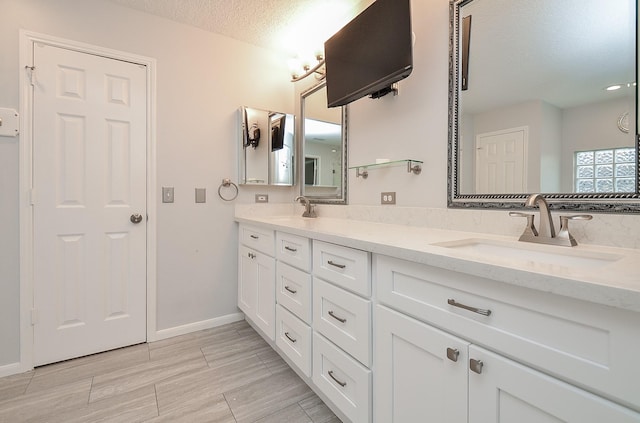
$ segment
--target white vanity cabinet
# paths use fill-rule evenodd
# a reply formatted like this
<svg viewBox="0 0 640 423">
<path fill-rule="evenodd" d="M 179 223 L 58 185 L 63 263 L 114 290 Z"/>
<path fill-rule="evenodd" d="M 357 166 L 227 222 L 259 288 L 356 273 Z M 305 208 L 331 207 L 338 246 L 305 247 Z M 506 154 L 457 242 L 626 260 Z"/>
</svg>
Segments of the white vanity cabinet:
<svg viewBox="0 0 640 423">
<path fill-rule="evenodd" d="M 276 344 L 282 353 L 307 377 L 311 377 L 312 332 L 311 328 L 312 310 L 312 286 L 310 270 L 311 266 L 311 239 L 278 231 L 276 235 L 276 323 Z"/>
<path fill-rule="evenodd" d="M 312 245 L 313 257 L 313 373 L 312 378 L 315 385 L 354 423 L 371 422 L 372 373 L 371 369 L 372 357 L 372 335 L 370 257 L 368 252 L 335 244 L 314 240 Z"/>
<path fill-rule="evenodd" d="M 238 306 L 253 323 L 271 340 L 275 340 L 275 271 L 274 246 L 274 232 L 263 228 L 244 225 L 240 225 L 240 242 L 238 256 Z"/>
<path fill-rule="evenodd" d="M 428 421 L 467 422 L 471 423 L 512 422 L 640 422 L 640 393 L 636 361 L 640 353 L 639 316 L 635 313 L 514 286 L 434 267 L 378 255 L 374 259 L 377 298 L 382 305 L 376 306 L 374 399 L 376 422 L 411 422 L 432 416 Z"/>
<path fill-rule="evenodd" d="M 467 414 L 468 342 L 386 307 L 378 305 L 375 311 L 376 327 L 374 335 L 375 341 L 374 410 L 375 422 L 395 423 L 428 422 L 467 423 Z"/>
</svg>

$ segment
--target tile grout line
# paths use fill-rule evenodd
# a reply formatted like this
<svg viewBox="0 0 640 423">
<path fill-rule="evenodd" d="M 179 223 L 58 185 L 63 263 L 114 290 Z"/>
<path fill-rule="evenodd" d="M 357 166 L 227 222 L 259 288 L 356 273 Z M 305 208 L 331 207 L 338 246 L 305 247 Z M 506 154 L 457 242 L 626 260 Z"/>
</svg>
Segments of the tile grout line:
<svg viewBox="0 0 640 423">
<path fill-rule="evenodd" d="M 157 392 L 157 383 L 154 383 L 154 390 L 155 398 L 157 413 L 157 417 L 160 417 L 159 406 L 159 404 Z"/>
<path fill-rule="evenodd" d="M 228 408 L 235 423 L 237 423 L 237 420 L 232 408 L 227 399 L 226 393 L 222 393 L 222 395 Z"/>
</svg>

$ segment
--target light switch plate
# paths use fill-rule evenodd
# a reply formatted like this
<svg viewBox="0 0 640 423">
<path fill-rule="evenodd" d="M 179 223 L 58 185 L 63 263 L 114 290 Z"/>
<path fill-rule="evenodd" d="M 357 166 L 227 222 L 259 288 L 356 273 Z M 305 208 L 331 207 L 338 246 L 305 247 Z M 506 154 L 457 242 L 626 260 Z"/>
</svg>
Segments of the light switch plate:
<svg viewBox="0 0 640 423">
<path fill-rule="evenodd" d="M 255 194 L 255 202 L 258 203 L 268 203 L 269 199 L 268 195 L 266 194 Z"/>
<path fill-rule="evenodd" d="M 174 201 L 174 187 L 162 187 L 162 202 L 165 203 L 173 203 Z"/>
<path fill-rule="evenodd" d="M 206 188 L 195 188 L 195 202 L 198 203 L 206 203 Z"/>
</svg>

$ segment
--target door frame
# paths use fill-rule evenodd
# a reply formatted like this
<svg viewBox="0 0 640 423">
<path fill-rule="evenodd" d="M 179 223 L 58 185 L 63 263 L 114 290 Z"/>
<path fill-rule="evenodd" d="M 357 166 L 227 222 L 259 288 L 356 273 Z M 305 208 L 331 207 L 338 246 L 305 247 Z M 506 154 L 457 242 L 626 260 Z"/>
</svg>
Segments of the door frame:
<svg viewBox="0 0 640 423">
<path fill-rule="evenodd" d="M 33 62 L 34 43 L 39 43 L 75 51 L 138 64 L 145 66 L 147 75 L 146 99 L 147 113 L 146 162 L 147 166 L 146 187 L 147 224 L 146 249 L 146 330 L 147 343 L 157 339 L 156 317 L 157 313 L 156 304 L 157 277 L 156 272 L 156 165 L 156 59 L 25 30 L 20 30 L 19 37 L 20 107 L 20 149 L 19 153 L 20 171 L 19 213 L 20 219 L 20 360 L 18 373 L 33 369 L 33 355 L 34 328 L 32 322 L 38 317 L 32 315 L 34 300 L 33 259 L 34 246 L 33 239 L 33 209 L 32 205 L 33 187 L 33 89 L 28 71 Z"/>
</svg>

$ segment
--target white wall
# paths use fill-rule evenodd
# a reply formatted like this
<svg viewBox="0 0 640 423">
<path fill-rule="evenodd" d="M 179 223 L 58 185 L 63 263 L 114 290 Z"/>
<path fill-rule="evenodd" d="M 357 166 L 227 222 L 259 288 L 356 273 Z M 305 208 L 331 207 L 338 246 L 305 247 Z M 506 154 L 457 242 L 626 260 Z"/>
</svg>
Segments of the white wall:
<svg viewBox="0 0 640 423">
<path fill-rule="evenodd" d="M 390 95 L 374 100 L 367 98 L 360 99 L 349 106 L 349 166 L 374 163 L 377 158 L 424 160 L 423 170 L 419 176 L 397 167 L 370 170 L 368 179 L 355 178 L 355 170 L 349 170 L 349 204 L 380 205 L 380 192 L 396 191 L 397 204 L 407 206 L 446 207 L 448 108 L 448 80 L 449 6 L 447 0 L 413 0 L 412 5 L 412 25 L 415 36 L 413 73 L 400 83 L 398 97 Z"/>
<path fill-rule="evenodd" d="M 157 185 L 156 190 L 163 186 L 175 186 L 175 203 L 157 205 L 157 329 L 162 330 L 236 313 L 236 232 L 233 217 L 233 204 L 218 199 L 217 190 L 223 178 L 230 177 L 237 182 L 236 111 L 242 105 L 294 113 L 293 84 L 290 83 L 286 61 L 263 49 L 164 19 L 134 11 L 103 0 L 0 0 L 0 107 L 20 108 L 18 55 L 19 29 L 27 30 L 150 57 L 157 59 Z M 19 139 L 0 137 L 0 366 L 19 361 Z M 261 188 L 269 192 L 271 201 L 291 201 L 293 188 Z M 207 204 L 194 204 L 195 187 L 207 188 Z M 254 190 L 243 187 L 238 201 L 253 201 Z"/>
</svg>

